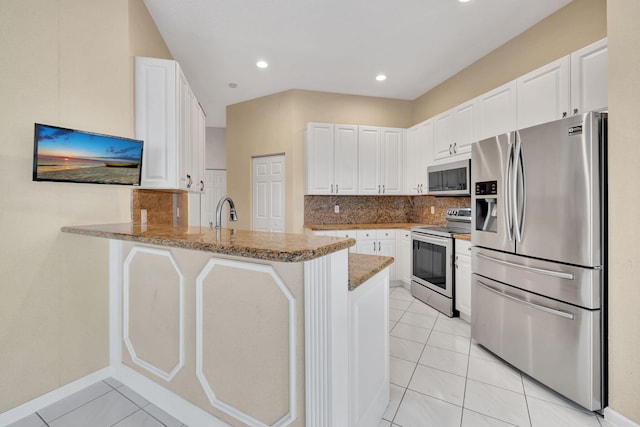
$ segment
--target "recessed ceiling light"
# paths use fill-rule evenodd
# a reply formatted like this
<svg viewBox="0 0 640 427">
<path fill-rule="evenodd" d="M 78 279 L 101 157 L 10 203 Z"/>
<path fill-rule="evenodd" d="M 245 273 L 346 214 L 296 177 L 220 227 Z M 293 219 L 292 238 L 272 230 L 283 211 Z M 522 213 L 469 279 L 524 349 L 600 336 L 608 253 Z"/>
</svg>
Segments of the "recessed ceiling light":
<svg viewBox="0 0 640 427">
<path fill-rule="evenodd" d="M 465 3 L 470 1 L 472 0 L 457 0 L 461 3 Z"/>
<path fill-rule="evenodd" d="M 268 67 L 268 63 L 265 61 L 261 60 L 257 62 L 256 65 L 258 68 L 262 68 L 263 69 Z"/>
<path fill-rule="evenodd" d="M 238 84 L 237 86 L 237 83 L 232 82 L 227 85 L 231 88 L 237 88 Z"/>
<path fill-rule="evenodd" d="M 387 79 L 386 75 L 382 74 L 380 74 L 376 76 L 376 80 L 379 81 L 383 81 Z"/>
</svg>

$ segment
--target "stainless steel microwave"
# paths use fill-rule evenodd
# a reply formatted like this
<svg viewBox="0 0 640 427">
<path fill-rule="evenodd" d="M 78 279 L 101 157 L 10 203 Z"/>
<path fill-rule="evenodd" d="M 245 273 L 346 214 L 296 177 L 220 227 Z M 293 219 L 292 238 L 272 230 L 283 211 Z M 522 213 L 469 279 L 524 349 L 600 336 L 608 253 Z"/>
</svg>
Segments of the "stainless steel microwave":
<svg viewBox="0 0 640 427">
<path fill-rule="evenodd" d="M 470 196 L 470 178 L 471 160 L 462 160 L 445 164 L 429 166 L 427 167 L 428 177 L 428 194 L 439 196 Z"/>
</svg>

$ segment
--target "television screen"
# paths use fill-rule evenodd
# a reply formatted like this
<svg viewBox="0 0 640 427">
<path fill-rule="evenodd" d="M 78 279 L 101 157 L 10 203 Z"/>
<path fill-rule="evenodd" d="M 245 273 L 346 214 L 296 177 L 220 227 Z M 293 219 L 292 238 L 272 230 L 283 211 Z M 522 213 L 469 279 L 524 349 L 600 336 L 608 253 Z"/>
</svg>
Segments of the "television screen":
<svg viewBox="0 0 640 427">
<path fill-rule="evenodd" d="M 140 185 L 143 141 L 64 128 L 35 123 L 33 181 L 57 181 L 83 183 L 118 184 L 125 185 Z"/>
</svg>

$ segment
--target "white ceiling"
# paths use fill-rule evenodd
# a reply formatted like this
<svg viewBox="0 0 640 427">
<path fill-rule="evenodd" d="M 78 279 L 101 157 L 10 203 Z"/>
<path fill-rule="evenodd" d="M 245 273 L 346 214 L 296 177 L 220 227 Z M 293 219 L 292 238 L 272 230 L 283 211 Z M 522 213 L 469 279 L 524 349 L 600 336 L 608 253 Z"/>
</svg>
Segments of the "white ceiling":
<svg viewBox="0 0 640 427">
<path fill-rule="evenodd" d="M 207 111 L 207 126 L 226 127 L 226 106 L 290 89 L 299 89 L 413 100 L 567 4 L 572 0 L 472 0 L 466 4 L 454 0 L 144 0 L 151 14 L 173 56 L 181 65 L 196 96 Z M 254 65 L 259 58 L 269 62 L 268 69 L 259 69 Z M 375 76 L 381 72 L 387 75 L 387 81 L 377 83 Z M 237 88 L 231 89 L 228 83 L 237 83 Z"/>
</svg>

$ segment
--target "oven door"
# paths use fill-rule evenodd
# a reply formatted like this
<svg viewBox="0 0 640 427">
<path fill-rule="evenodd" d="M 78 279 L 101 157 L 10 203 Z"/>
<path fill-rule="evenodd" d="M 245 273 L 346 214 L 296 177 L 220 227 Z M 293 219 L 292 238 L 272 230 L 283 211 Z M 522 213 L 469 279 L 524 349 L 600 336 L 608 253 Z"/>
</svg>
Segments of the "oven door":
<svg viewBox="0 0 640 427">
<path fill-rule="evenodd" d="M 453 298 L 453 280 L 452 276 L 453 268 L 453 238 L 439 237 L 412 232 L 412 255 L 411 272 L 413 281 L 449 298 Z"/>
</svg>

